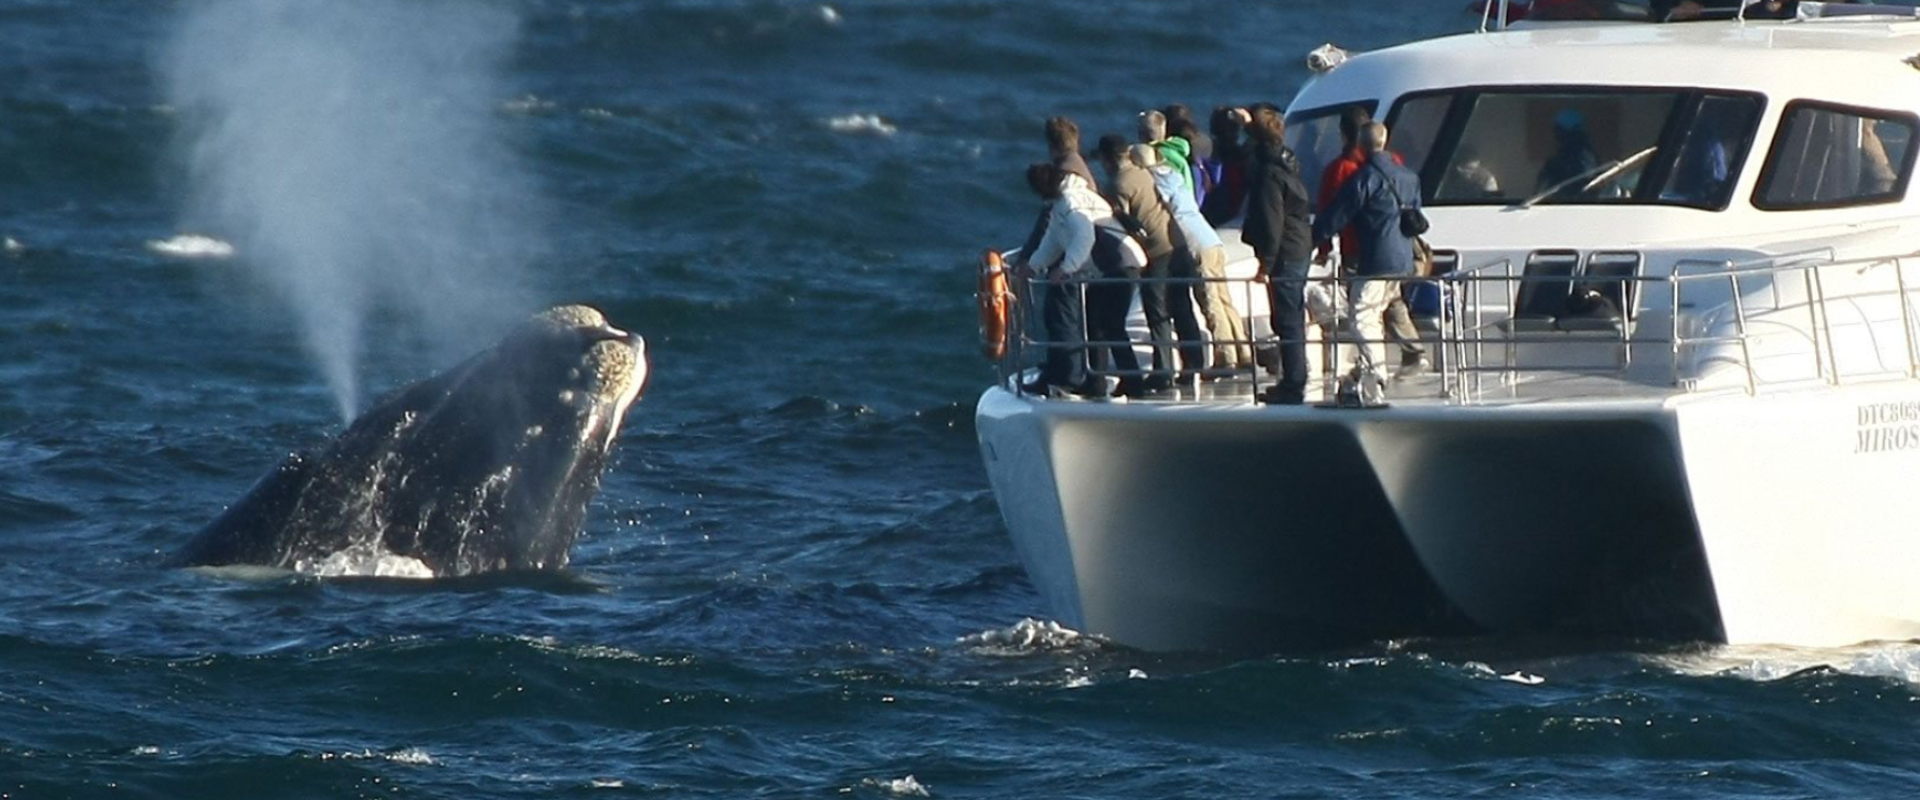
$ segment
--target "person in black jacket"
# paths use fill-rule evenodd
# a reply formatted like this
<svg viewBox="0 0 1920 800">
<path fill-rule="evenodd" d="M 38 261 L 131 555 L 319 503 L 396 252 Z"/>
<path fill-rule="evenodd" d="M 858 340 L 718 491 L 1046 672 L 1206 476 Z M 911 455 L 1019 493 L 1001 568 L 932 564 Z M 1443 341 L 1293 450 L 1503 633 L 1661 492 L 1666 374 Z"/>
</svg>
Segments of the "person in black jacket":
<svg viewBox="0 0 1920 800">
<path fill-rule="evenodd" d="M 1249 129 L 1252 139 L 1252 154 L 1246 174 L 1248 187 L 1247 212 L 1241 238 L 1253 249 L 1259 264 L 1257 279 L 1268 281 L 1272 313 L 1272 327 L 1279 340 L 1281 375 L 1279 382 L 1260 397 L 1264 403 L 1301 404 L 1307 380 L 1304 291 L 1314 243 L 1309 218 L 1313 203 L 1296 157 L 1283 143 L 1284 119 L 1276 109 L 1262 107 L 1254 111 Z"/>
</svg>

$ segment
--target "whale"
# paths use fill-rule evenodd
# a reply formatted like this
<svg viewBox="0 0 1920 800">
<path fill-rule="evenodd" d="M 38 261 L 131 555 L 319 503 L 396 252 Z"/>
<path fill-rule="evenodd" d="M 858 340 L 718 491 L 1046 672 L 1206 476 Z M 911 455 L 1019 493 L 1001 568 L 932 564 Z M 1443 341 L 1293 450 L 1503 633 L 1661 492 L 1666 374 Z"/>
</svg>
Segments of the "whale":
<svg viewBox="0 0 1920 800">
<path fill-rule="evenodd" d="M 194 536 L 171 560 L 179 567 L 259 566 L 319 575 L 442 577 L 565 568 L 591 500 L 596 495 L 626 413 L 642 394 L 649 370 L 643 338 L 612 326 L 601 312 L 587 305 L 550 307 L 514 328 L 498 343 L 437 374 L 393 391 L 319 448 L 290 454 Z"/>
</svg>

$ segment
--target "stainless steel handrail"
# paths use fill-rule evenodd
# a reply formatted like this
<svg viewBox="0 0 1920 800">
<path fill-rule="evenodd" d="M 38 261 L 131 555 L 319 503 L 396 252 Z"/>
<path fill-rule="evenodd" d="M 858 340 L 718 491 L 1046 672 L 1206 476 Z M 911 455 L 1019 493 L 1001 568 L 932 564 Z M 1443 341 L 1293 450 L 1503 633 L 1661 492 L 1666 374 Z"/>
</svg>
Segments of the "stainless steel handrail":
<svg viewBox="0 0 1920 800">
<path fill-rule="evenodd" d="M 1920 319 L 1904 271 L 1906 261 L 1920 256 L 1920 252 L 1841 259 L 1831 246 L 1745 260 L 1679 259 L 1664 274 L 1609 276 L 1594 282 L 1666 285 L 1669 291 L 1665 331 L 1639 325 L 1647 307 L 1621 308 L 1617 326 L 1607 333 L 1626 356 L 1611 368 L 1576 364 L 1514 364 L 1511 349 L 1517 345 L 1593 344 L 1597 331 L 1523 331 L 1503 329 L 1501 323 L 1513 316 L 1514 289 L 1529 282 L 1562 283 L 1581 280 L 1561 275 L 1514 275 L 1510 257 L 1455 269 L 1440 276 L 1369 276 L 1364 279 L 1440 285 L 1439 335 L 1422 339 L 1435 348 L 1441 395 L 1455 402 L 1469 402 L 1481 390 L 1480 375 L 1499 372 L 1504 380 L 1517 380 L 1522 372 L 1625 372 L 1632 366 L 1635 346 L 1667 345 L 1670 384 L 1690 392 L 1699 389 L 1698 376 L 1682 374 L 1687 349 L 1716 344 L 1736 344 L 1745 392 L 1756 395 L 1767 382 L 1758 372 L 1751 304 L 1757 296 L 1772 296 L 1771 314 L 1792 307 L 1780 299 L 1781 277 L 1798 273 L 1807 311 L 1809 349 L 1816 379 L 1836 385 L 1844 381 L 1829 312 L 1827 270 L 1856 267 L 1858 275 L 1891 264 L 1904 341 L 1906 377 L 1920 379 Z M 1060 345 L 1033 335 L 1034 286 L 1045 278 L 1010 276 L 1014 302 L 1009 314 L 1008 347 L 999 372 L 1002 382 L 1016 384 L 1030 351 Z M 1099 284 L 1166 284 L 1187 287 L 1208 283 L 1237 285 L 1241 308 L 1249 308 L 1259 279 L 1224 277 L 1087 277 L 1070 282 L 1078 292 Z M 1341 347 L 1393 343 L 1393 339 L 1359 340 L 1351 330 L 1349 306 L 1343 300 L 1331 334 L 1321 342 L 1337 360 Z M 1723 281 L 1728 296 L 1690 315 L 1683 290 L 1704 281 Z M 1687 332 L 1714 308 L 1732 316 L 1732 333 Z M 1262 348 L 1282 342 L 1278 339 L 1249 337 L 1245 339 L 1208 339 L 1200 345 Z M 1230 379 L 1246 379 L 1257 392 L 1265 382 L 1258 364 L 1227 374 Z M 1088 341 L 1078 346 L 1087 350 L 1147 344 L 1131 339 L 1123 341 Z M 1306 277 L 1306 283 L 1338 287 L 1355 279 L 1349 276 Z M 1507 362 L 1496 366 L 1485 357 L 1488 343 L 1506 349 Z M 1885 295 L 1887 290 L 1861 292 L 1855 287 L 1839 297 L 1848 300 Z M 1499 284 L 1505 289 L 1489 300 L 1484 285 Z M 1754 291 L 1758 280 L 1772 290 Z"/>
</svg>

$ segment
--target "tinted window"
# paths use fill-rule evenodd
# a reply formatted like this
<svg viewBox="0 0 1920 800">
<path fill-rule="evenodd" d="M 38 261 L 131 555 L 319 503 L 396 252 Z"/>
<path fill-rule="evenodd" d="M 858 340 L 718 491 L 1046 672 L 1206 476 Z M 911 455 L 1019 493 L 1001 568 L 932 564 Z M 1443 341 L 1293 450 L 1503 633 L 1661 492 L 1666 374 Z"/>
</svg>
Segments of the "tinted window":
<svg viewBox="0 0 1920 800">
<path fill-rule="evenodd" d="M 1915 122 L 1910 115 L 1798 103 L 1788 107 L 1777 132 L 1754 200 L 1755 206 L 1771 210 L 1849 206 L 1897 201 L 1903 194 L 1913 158 Z"/>
<path fill-rule="evenodd" d="M 1389 149 L 1397 153 L 1403 158 L 1405 165 L 1417 172 L 1422 171 L 1452 104 L 1453 95 L 1430 95 L 1411 98 L 1396 104 L 1389 126 Z"/>
<path fill-rule="evenodd" d="M 1659 92 L 1601 93 L 1490 92 L 1477 96 L 1435 191 L 1436 201 L 1518 203 L 1607 202 L 1634 198 L 1679 94 Z"/>
<path fill-rule="evenodd" d="M 1374 100 L 1324 107 L 1296 113 L 1287 117 L 1284 137 L 1287 145 L 1294 152 L 1300 163 L 1302 176 L 1310 193 L 1317 192 L 1320 179 L 1327 165 L 1339 157 L 1345 146 L 1339 130 L 1340 115 L 1347 109 L 1358 105 L 1371 113 L 1377 104 Z"/>
<path fill-rule="evenodd" d="M 1515 88 L 1471 88 L 1411 95 L 1396 104 L 1393 144 L 1421 174 L 1427 201 L 1437 205 L 1520 205 L 1580 203 L 1658 203 L 1724 208 L 1752 140 L 1765 101 L 1756 95 L 1651 88 L 1523 87 Z"/>
</svg>

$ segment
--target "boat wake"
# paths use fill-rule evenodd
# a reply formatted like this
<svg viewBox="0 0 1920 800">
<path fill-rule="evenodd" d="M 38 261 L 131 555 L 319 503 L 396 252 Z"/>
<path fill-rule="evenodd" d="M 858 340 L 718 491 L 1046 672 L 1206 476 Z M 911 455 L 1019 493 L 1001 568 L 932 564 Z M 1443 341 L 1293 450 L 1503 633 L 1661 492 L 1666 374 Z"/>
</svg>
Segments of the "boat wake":
<svg viewBox="0 0 1920 800">
<path fill-rule="evenodd" d="M 1087 635 L 1065 627 L 1054 621 L 1026 618 L 1008 628 L 979 632 L 961 637 L 956 641 L 960 647 L 978 655 L 1021 657 L 1048 654 L 1097 652 L 1109 646 L 1109 642 L 1103 637 Z"/>
<path fill-rule="evenodd" d="M 1652 664 L 1684 675 L 1729 677 L 1764 682 L 1779 680 L 1818 670 L 1827 670 L 1848 675 L 1897 679 L 1912 684 L 1920 684 L 1920 642 L 1876 642 L 1837 648 L 1816 648 L 1769 645 L 1720 646 L 1694 653 L 1648 657 Z"/>
</svg>

